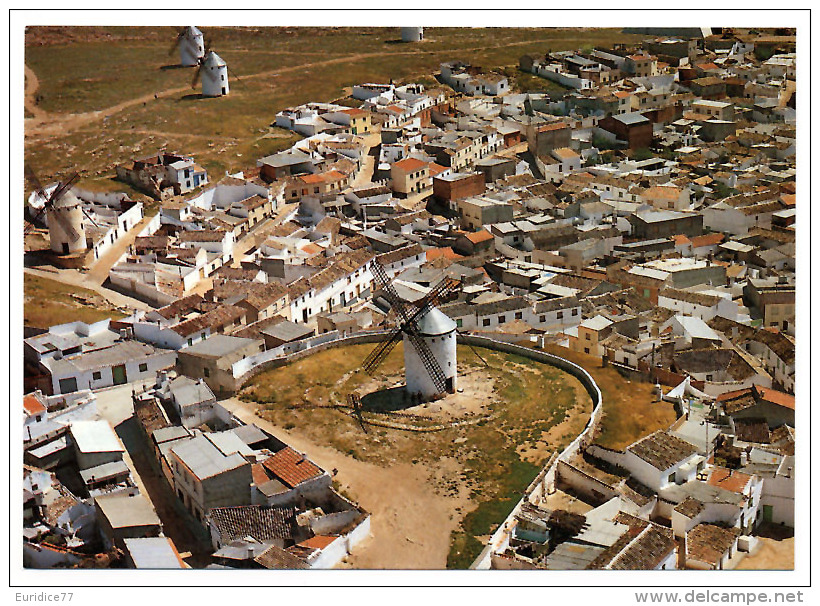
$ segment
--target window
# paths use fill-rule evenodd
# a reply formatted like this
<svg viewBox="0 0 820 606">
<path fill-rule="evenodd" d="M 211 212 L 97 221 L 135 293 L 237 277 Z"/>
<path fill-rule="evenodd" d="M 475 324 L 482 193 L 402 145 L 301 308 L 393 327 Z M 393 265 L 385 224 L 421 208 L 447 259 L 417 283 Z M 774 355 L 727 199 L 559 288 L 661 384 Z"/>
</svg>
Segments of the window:
<svg viewBox="0 0 820 606">
<path fill-rule="evenodd" d="M 667 481 L 671 484 L 676 482 L 676 473 L 674 472 L 668 476 Z"/>
<path fill-rule="evenodd" d="M 147 363 L 140 363 L 139 366 L 139 372 L 145 372 L 148 370 L 148 366 Z"/>
<path fill-rule="evenodd" d="M 482 325 L 485 326 L 485 327 L 490 325 L 490 319 L 488 318 L 484 318 L 486 319 L 483 319 Z"/>
<path fill-rule="evenodd" d="M 578 310 L 576 307 L 574 310 L 573 308 L 571 315 L 573 316 L 577 316 L 578 314 Z"/>
<path fill-rule="evenodd" d="M 100 380 L 101 378 L 101 372 L 99 371 L 95 371 L 92 376 L 93 376 L 93 380 Z"/>
<path fill-rule="evenodd" d="M 557 314 L 557 319 L 563 319 L 563 311 L 558 311 Z"/>
<path fill-rule="evenodd" d="M 205 377 L 210 377 L 210 369 L 206 367 L 203 368 L 203 373 Z"/>
<path fill-rule="evenodd" d="M 458 319 L 457 318 L 456 323 L 457 328 L 461 328 L 463 324 L 463 320 L 462 319 Z"/>
<path fill-rule="evenodd" d="M 523 317 L 523 312 L 516 312 L 515 315 L 515 319 L 522 319 Z"/>
<path fill-rule="evenodd" d="M 543 323 L 546 321 L 546 317 L 545 315 L 541 315 L 539 319 L 540 322 Z"/>
<path fill-rule="evenodd" d="M 588 348 L 584 348 L 584 353 L 588 354 L 590 353 L 590 349 Z"/>
<path fill-rule="evenodd" d="M 587 340 L 591 340 L 591 337 L 589 333 L 585 333 L 585 339 Z"/>
<path fill-rule="evenodd" d="M 188 346 L 191 346 L 193 344 L 193 340 L 192 338 L 188 338 L 187 341 Z"/>
<path fill-rule="evenodd" d="M 506 320 L 506 319 L 505 315 L 499 315 L 498 319 L 498 323 L 501 324 L 503 324 Z"/>
</svg>

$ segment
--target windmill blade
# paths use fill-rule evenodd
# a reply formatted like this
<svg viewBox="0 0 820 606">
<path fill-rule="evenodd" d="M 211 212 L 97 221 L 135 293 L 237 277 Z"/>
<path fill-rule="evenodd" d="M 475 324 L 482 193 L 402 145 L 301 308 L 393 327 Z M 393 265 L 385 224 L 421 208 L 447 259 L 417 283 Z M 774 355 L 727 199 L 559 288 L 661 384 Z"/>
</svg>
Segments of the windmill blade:
<svg viewBox="0 0 820 606">
<path fill-rule="evenodd" d="M 37 194 L 43 199 L 44 203 L 48 201 L 48 196 L 45 191 L 39 179 L 30 165 L 26 164 L 24 168 L 25 177 L 27 178 Z"/>
<path fill-rule="evenodd" d="M 80 235 L 74 228 L 70 222 L 60 213 L 60 212 L 54 211 L 48 214 L 48 221 L 54 220 L 58 223 L 66 234 L 70 239 L 72 243 L 80 239 Z"/>
<path fill-rule="evenodd" d="M 46 202 L 45 206 L 52 206 L 68 191 L 72 188 L 74 184 L 79 178 L 79 173 L 74 173 L 69 179 L 59 184 L 52 193 Z"/>
<path fill-rule="evenodd" d="M 375 348 L 370 353 L 364 361 L 361 367 L 370 375 L 385 358 L 389 355 L 393 348 L 397 345 L 403 334 L 401 329 L 397 329 L 391 334 L 390 338 L 382 342 Z"/>
<path fill-rule="evenodd" d="M 200 77 L 200 73 L 202 69 L 203 65 L 201 61 L 197 67 L 192 80 L 191 87 L 192 89 L 196 88 L 196 85 Z"/>
<path fill-rule="evenodd" d="M 439 363 L 429 346 L 422 336 L 414 328 L 406 332 L 409 339 L 438 391 L 443 392 L 447 390 L 446 376 Z"/>
<path fill-rule="evenodd" d="M 436 284 L 417 304 L 421 307 L 430 307 L 438 305 L 440 301 L 449 296 L 461 283 L 450 278 L 445 278 Z"/>
<path fill-rule="evenodd" d="M 410 315 L 408 308 L 404 300 L 399 296 L 386 273 L 383 266 L 379 262 L 374 260 L 371 266 L 371 271 L 378 282 L 392 308 L 398 315 L 402 323 L 406 322 Z"/>
<path fill-rule="evenodd" d="M 84 208 L 80 208 L 85 216 L 91 223 L 97 227 L 101 227 L 100 226 L 91 216 Z"/>
<path fill-rule="evenodd" d="M 35 214 L 30 218 L 25 219 L 27 224 L 24 228 L 24 234 L 28 234 L 34 229 L 38 227 L 37 222 L 45 213 L 45 207 L 44 207 L 37 210 Z"/>
<path fill-rule="evenodd" d="M 185 34 L 186 29 L 184 28 L 178 32 L 176 37 L 174 41 L 169 50 L 168 54 L 169 56 L 173 54 L 181 42 Z"/>
<path fill-rule="evenodd" d="M 464 341 L 477 357 L 481 360 L 485 367 L 490 367 L 489 363 L 485 360 L 483 356 L 481 356 L 473 345 L 466 341 Z M 457 334 L 463 337 L 466 336 L 463 332 L 456 328 Z"/>
</svg>

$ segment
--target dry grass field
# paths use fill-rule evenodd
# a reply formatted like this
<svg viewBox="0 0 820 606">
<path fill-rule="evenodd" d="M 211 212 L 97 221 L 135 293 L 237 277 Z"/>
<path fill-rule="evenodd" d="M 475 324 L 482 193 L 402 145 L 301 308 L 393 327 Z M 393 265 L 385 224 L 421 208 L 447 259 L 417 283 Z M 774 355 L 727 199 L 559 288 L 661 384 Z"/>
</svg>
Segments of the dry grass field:
<svg viewBox="0 0 820 606">
<path fill-rule="evenodd" d="M 24 279 L 24 322 L 26 326 L 46 328 L 62 322 L 80 321 L 91 323 L 107 318 L 118 319 L 125 316 L 107 304 L 103 297 L 93 291 L 69 285 L 42 277 L 25 274 Z"/>
<path fill-rule="evenodd" d="M 481 349 L 480 354 L 490 365 L 486 368 L 469 348 L 459 347 L 459 379 L 467 392 L 471 383 L 493 386 L 475 397 L 483 400 L 467 407 L 492 418 L 469 426 L 453 427 L 433 432 L 416 432 L 373 426 L 364 431 L 355 418 L 330 405 L 344 403 L 347 392 L 374 383 L 358 366 L 373 346 L 359 345 L 323 351 L 284 367 L 262 373 L 239 394 L 241 399 L 263 404 L 261 415 L 279 427 L 359 460 L 386 468 L 411 463 L 429 471 L 428 490 L 459 498 L 457 517 L 464 516 L 452 538 L 447 567 L 466 568 L 484 547 L 479 538 L 488 535 L 501 523 L 553 451 L 564 448 L 587 423 L 592 401 L 575 378 L 555 368 L 513 355 Z M 375 379 L 386 388 L 401 380 L 404 353 L 400 344 L 385 361 Z M 407 410 L 421 416 L 437 405 L 432 404 Z"/>
<path fill-rule="evenodd" d="M 666 429 L 675 421 L 676 415 L 672 404 L 664 401 L 658 401 L 654 393 L 654 387 L 651 383 L 630 381 L 626 379 L 611 366 L 603 367 L 599 358 L 575 352 L 563 347 L 548 345 L 544 350 L 565 358 L 581 366 L 588 371 L 598 385 L 602 393 L 604 412 L 601 425 L 601 432 L 594 441 L 607 448 L 622 449 L 650 433 L 659 429 Z"/>
<path fill-rule="evenodd" d="M 161 147 L 189 153 L 214 174 L 256 165 L 256 159 L 290 146 L 297 138 L 271 126 L 276 113 L 285 107 L 309 101 L 330 101 L 345 96 L 345 88 L 357 83 L 422 79 L 429 83 L 442 61 L 458 59 L 489 68 L 515 67 L 521 54 L 608 44 L 641 38 L 609 29 L 528 28 L 425 28 L 426 41 L 418 44 L 398 44 L 398 28 L 202 28 L 210 45 L 226 60 L 232 73 L 231 93 L 225 98 L 203 99 L 190 86 L 193 70 L 173 66 L 177 56 L 168 54 L 175 28 L 69 27 L 32 27 L 27 30 L 25 55 L 27 87 L 25 155 L 45 180 L 79 169 L 88 180 L 107 180 L 113 176 L 113 165 L 135 156 L 151 154 Z M 528 80 L 527 89 L 538 84 Z M 552 86 L 543 80 L 544 91 Z"/>
</svg>

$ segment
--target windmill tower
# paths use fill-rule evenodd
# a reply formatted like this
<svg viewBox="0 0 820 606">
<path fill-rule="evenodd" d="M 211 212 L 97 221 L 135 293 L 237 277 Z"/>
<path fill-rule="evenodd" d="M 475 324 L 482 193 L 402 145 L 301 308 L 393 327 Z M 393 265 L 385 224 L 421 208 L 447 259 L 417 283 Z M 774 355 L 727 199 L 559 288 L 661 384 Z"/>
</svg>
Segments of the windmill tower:
<svg viewBox="0 0 820 606">
<path fill-rule="evenodd" d="M 49 231 L 50 245 L 53 252 L 60 254 L 71 254 L 85 251 L 87 247 L 85 232 L 83 225 L 83 213 L 81 201 L 70 191 L 65 191 L 57 200 L 52 203 L 46 214 L 46 219 Z"/>
<path fill-rule="evenodd" d="M 416 322 L 416 328 L 420 337 L 426 342 L 427 348 L 417 348 L 406 332 L 404 338 L 404 350 L 406 389 L 411 394 L 417 394 L 423 400 L 429 400 L 444 392 L 453 393 L 456 388 L 456 323 L 437 308 L 433 307 Z M 445 390 L 440 389 L 441 379 L 437 380 L 429 369 L 433 365 L 425 357 L 428 351 L 436 361 L 442 372 Z"/>
<path fill-rule="evenodd" d="M 171 55 L 178 47 L 180 56 L 180 64 L 185 67 L 190 67 L 197 66 L 205 54 L 204 36 L 202 32 L 194 26 L 188 26 L 179 31 L 171 48 L 170 53 Z"/>
<path fill-rule="evenodd" d="M 423 41 L 424 37 L 423 31 L 424 27 L 401 27 L 401 38 L 402 42 L 408 43 L 415 42 L 419 42 Z"/>
<path fill-rule="evenodd" d="M 202 95 L 208 97 L 215 97 L 227 95 L 229 93 L 228 72 L 227 63 L 213 51 L 208 51 L 205 56 L 195 74 L 192 86 L 195 87 L 197 79 L 201 78 L 202 82 Z"/>
<path fill-rule="evenodd" d="M 457 369 L 456 364 L 456 323 L 435 307 L 437 302 L 448 295 L 456 286 L 452 281 L 444 280 L 437 285 L 420 301 L 413 306 L 406 303 L 399 296 L 379 262 L 373 262 L 372 271 L 400 322 L 399 327 L 370 353 L 363 363 L 363 368 L 371 374 L 388 355 L 400 340 L 404 341 L 405 373 L 407 392 L 425 401 L 455 391 Z M 349 397 L 353 402 L 354 408 L 358 407 L 358 396 L 352 393 Z"/>
<path fill-rule="evenodd" d="M 26 176 L 35 188 L 35 198 L 43 201 L 42 205 L 27 222 L 26 233 L 33 229 L 40 218 L 45 216 L 50 238 L 50 246 L 52 251 L 59 254 L 70 254 L 83 252 L 87 249 L 86 236 L 83 221 L 84 215 L 93 222 L 91 218 L 82 207 L 81 201 L 70 191 L 75 182 L 79 179 L 79 174 L 75 174 L 67 180 L 58 184 L 47 194 L 32 169 L 26 165 Z"/>
</svg>

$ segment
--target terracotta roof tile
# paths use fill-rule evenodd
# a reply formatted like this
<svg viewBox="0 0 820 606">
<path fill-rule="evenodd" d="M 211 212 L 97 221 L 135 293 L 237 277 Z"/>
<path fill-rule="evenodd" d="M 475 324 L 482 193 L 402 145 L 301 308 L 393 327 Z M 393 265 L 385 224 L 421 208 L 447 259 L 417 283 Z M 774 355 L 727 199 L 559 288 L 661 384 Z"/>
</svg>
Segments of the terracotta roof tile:
<svg viewBox="0 0 820 606">
<path fill-rule="evenodd" d="M 709 476 L 707 484 L 737 493 L 743 494 L 745 490 L 752 478 L 750 475 L 740 472 L 721 467 L 715 467 Z"/>
<path fill-rule="evenodd" d="M 290 447 L 286 447 L 267 459 L 262 463 L 264 467 L 285 484 L 289 487 L 292 488 L 306 481 L 322 475 L 323 470 L 317 466 L 303 455 Z"/>
<path fill-rule="evenodd" d="M 23 407 L 26 412 L 31 416 L 46 412 L 46 408 L 42 402 L 35 396 L 33 394 L 29 394 L 24 396 L 23 403 Z"/>
</svg>

